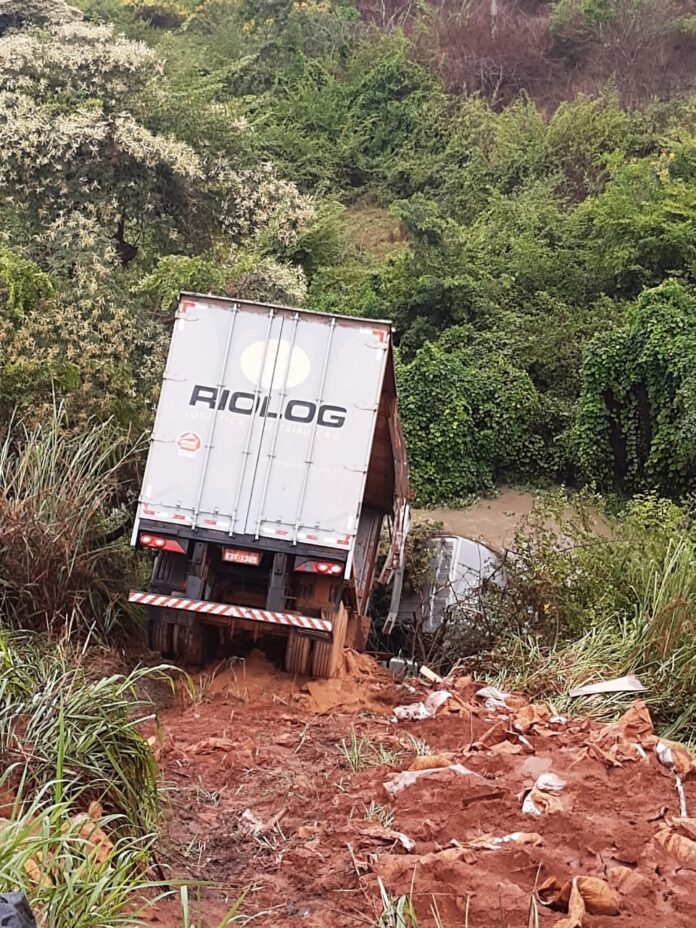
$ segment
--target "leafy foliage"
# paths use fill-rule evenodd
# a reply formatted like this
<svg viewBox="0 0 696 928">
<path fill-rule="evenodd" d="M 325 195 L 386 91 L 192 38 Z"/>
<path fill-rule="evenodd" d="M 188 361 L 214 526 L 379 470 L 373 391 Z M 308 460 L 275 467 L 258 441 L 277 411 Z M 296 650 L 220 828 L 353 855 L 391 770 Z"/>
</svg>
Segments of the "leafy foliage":
<svg viewBox="0 0 696 928">
<path fill-rule="evenodd" d="M 626 110 L 645 79 L 631 56 L 653 42 L 667 56 L 672 35 L 687 43 L 682 5 L 618 0 L 599 5 L 560 0 L 531 27 L 526 13 L 501 2 L 493 30 L 490 4 L 385 5 L 382 19 L 368 6 L 343 0 L 301 3 L 248 0 L 81 0 L 84 15 L 50 0 L 24 5 L 5 0 L 0 9 L 0 70 L 3 80 L 0 158 L 1 218 L 0 414 L 7 420 L 14 405 L 41 415 L 57 392 L 74 419 L 112 416 L 122 429 L 146 427 L 150 420 L 166 346 L 168 312 L 180 288 L 309 305 L 323 311 L 392 318 L 398 332 L 402 409 L 418 502 L 455 501 L 503 480 L 591 480 L 629 492 L 651 488 L 679 496 L 693 477 L 690 338 L 677 336 L 677 315 L 687 326 L 694 284 L 696 211 L 693 101 L 678 98 Z M 609 47 L 627 60 L 614 90 L 535 102 L 541 90 L 525 58 L 552 52 L 564 68 L 584 67 L 591 53 L 600 73 Z M 452 92 L 470 84 L 479 66 L 484 95 Z M 459 44 L 466 58 L 458 78 L 447 61 Z M 500 84 L 491 90 L 490 63 L 499 62 Z M 505 44 L 516 31 L 521 37 L 515 52 Z"/>
<path fill-rule="evenodd" d="M 625 324 L 609 334 L 598 334 L 588 348 L 583 367 L 583 387 L 579 403 L 577 431 L 579 459 L 587 474 L 599 482 L 628 491 L 656 488 L 666 495 L 687 493 L 692 489 L 696 468 L 696 297 L 677 281 L 667 281 L 655 289 L 646 291 L 626 309 Z"/>
<path fill-rule="evenodd" d="M 14 422 L 0 449 L 0 519 L 4 528 L 0 545 L 0 612 L 5 623 L 15 627 L 54 631 L 69 625 L 78 636 L 92 633 L 103 639 L 125 620 L 120 596 L 135 573 L 132 555 L 122 534 L 127 516 L 121 480 L 131 448 L 110 423 L 87 422 L 84 432 L 71 433 L 60 409 L 46 423 L 33 427 Z"/>
<path fill-rule="evenodd" d="M 530 522 L 516 537 L 516 559 L 507 563 L 509 582 L 505 596 L 494 598 L 504 633 L 496 651 L 489 658 L 489 670 L 497 668 L 508 685 L 522 688 L 533 696 L 552 698 L 556 707 L 563 708 L 569 687 L 634 672 L 639 675 L 655 718 L 668 735 L 692 740 L 696 734 L 693 689 L 696 684 L 694 644 L 694 558 L 696 554 L 696 535 L 691 511 L 654 496 L 637 497 L 616 517 L 607 517 L 610 532 L 598 536 L 593 529 L 600 500 L 582 497 L 574 501 L 560 494 L 538 506 Z M 606 716 L 617 710 L 614 702 L 588 700 L 581 704 L 583 711 Z"/>
</svg>

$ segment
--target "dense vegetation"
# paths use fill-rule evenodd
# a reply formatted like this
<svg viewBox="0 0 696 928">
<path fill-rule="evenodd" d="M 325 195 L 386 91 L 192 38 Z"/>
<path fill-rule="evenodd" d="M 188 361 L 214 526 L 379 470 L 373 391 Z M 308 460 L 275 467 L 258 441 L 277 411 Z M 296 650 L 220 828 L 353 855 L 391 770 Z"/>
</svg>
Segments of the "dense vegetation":
<svg viewBox="0 0 696 928">
<path fill-rule="evenodd" d="M 696 469 L 695 300 L 696 148 L 691 70 L 682 63 L 695 48 L 693 17 L 674 0 L 616 0 L 603 4 L 488 5 L 325 2 L 288 3 L 283 0 L 82 0 L 81 12 L 55 0 L 0 3 L 0 186 L 3 192 L 0 256 L 0 416 L 5 423 L 14 411 L 34 419 L 59 395 L 72 422 L 113 416 L 118 429 L 138 434 L 150 424 L 173 300 L 180 286 L 299 303 L 323 310 L 393 318 L 399 335 L 402 404 L 417 500 L 427 504 L 460 499 L 503 480 L 588 482 L 627 493 L 653 489 L 676 497 L 688 491 Z M 492 84 L 454 75 L 455 62 L 495 61 L 501 78 Z M 535 59 L 523 41 L 513 62 L 509 30 L 538 36 Z M 646 47 L 660 54 L 648 80 L 641 69 Z"/>
<path fill-rule="evenodd" d="M 694 738 L 694 533 L 690 501 L 696 467 L 696 20 L 686 0 L 195 0 L 0 0 L 0 691 L 0 745 L 12 815 L 3 824 L 0 866 L 5 884 L 27 887 L 45 922 L 55 928 L 129 924 L 148 887 L 148 859 L 158 820 L 156 767 L 137 724 L 149 708 L 138 695 L 143 673 L 103 678 L 60 635 L 105 640 L 129 620 L 122 594 L 140 567 L 125 542 L 142 462 L 142 435 L 150 428 L 176 294 L 186 288 L 309 306 L 321 311 L 393 318 L 398 335 L 398 378 L 415 498 L 418 503 L 456 502 L 505 480 L 590 485 L 632 500 L 613 524 L 611 540 L 588 536 L 582 517 L 554 531 L 543 518 L 520 535 L 507 591 L 484 608 L 486 656 L 477 665 L 537 694 L 559 696 L 576 680 L 637 670 L 644 678 L 660 725 Z M 457 636 L 444 643 L 451 660 L 472 648 Z"/>
</svg>

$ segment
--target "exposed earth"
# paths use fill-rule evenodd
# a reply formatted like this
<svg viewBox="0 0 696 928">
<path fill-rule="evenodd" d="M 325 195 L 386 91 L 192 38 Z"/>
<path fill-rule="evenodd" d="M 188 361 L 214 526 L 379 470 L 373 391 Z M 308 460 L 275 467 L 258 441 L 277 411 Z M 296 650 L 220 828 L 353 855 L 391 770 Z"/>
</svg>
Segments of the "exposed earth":
<svg viewBox="0 0 696 928">
<path fill-rule="evenodd" d="M 696 820 L 681 818 L 674 770 L 659 763 L 649 715 L 642 703 L 629 703 L 622 722 L 609 727 L 585 719 L 557 717 L 553 706 L 530 706 L 525 698 L 512 696 L 489 708 L 470 677 L 431 684 L 416 680 L 399 682 L 368 657 L 346 652 L 344 671 L 338 680 L 309 682 L 279 672 L 259 654 L 198 676 L 195 697 L 181 695 L 160 708 L 161 747 L 157 747 L 164 781 L 173 787 L 160 860 L 170 879 L 192 878 L 210 881 L 199 898 L 202 927 L 216 928 L 235 899 L 246 892 L 241 909 L 256 925 L 319 928 L 390 925 L 411 928 L 412 922 L 384 919 L 380 880 L 389 899 L 411 898 L 421 928 L 523 928 L 537 924 L 570 928 L 642 928 L 694 926 L 696 917 Z M 696 763 L 689 753 L 675 748 L 671 758 L 682 775 L 687 811 L 696 815 Z M 442 689 L 450 693 L 432 717 L 393 722 L 394 707 L 421 702 Z M 175 897 L 160 904 L 153 919 L 164 928 L 181 928 L 180 904 Z M 412 782 L 397 793 L 399 774 L 410 769 Z M 542 814 L 523 812 L 523 802 Z"/>
<path fill-rule="evenodd" d="M 536 497 L 535 493 L 510 487 L 501 487 L 494 496 L 479 498 L 469 506 L 461 509 L 439 508 L 427 510 L 414 510 L 413 517 L 415 523 L 429 520 L 442 523 L 445 532 L 470 538 L 498 550 L 514 548 L 515 534 L 527 517 L 531 515 Z M 593 528 L 599 535 L 606 535 L 609 529 L 598 513 L 593 523 Z"/>
</svg>

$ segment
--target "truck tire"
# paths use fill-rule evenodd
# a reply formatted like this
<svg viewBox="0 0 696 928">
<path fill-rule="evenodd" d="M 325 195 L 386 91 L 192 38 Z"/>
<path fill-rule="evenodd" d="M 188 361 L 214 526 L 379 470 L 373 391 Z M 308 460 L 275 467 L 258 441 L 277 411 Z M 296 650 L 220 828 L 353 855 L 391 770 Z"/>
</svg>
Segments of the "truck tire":
<svg viewBox="0 0 696 928">
<path fill-rule="evenodd" d="M 204 638 L 202 626 L 197 622 L 189 622 L 185 625 L 177 624 L 173 627 L 173 650 L 177 659 L 190 664 L 200 665 L 204 664 Z"/>
<path fill-rule="evenodd" d="M 36 928 L 36 923 L 30 907 L 25 895 L 20 892 L 11 892 L 0 895 L 0 928 Z"/>
<path fill-rule="evenodd" d="M 332 617 L 332 636 L 330 641 L 314 641 L 312 653 L 312 675 L 318 678 L 330 678 L 336 674 L 345 643 L 348 620 L 348 612 L 342 603 Z"/>
<path fill-rule="evenodd" d="M 285 667 L 287 672 L 306 676 L 309 666 L 311 642 L 310 638 L 300 635 L 296 630 L 291 629 L 288 636 L 285 654 Z"/>
<path fill-rule="evenodd" d="M 148 620 L 148 644 L 151 650 L 160 654 L 165 658 L 170 659 L 174 657 L 173 638 L 173 625 L 158 614 L 161 611 L 153 608 L 149 610 Z"/>
</svg>

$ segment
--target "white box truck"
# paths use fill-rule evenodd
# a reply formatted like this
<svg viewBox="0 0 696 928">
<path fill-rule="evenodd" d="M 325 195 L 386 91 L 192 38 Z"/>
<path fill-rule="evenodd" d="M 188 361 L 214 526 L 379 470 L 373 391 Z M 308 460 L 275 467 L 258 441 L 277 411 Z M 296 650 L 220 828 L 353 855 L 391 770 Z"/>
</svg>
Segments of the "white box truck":
<svg viewBox="0 0 696 928">
<path fill-rule="evenodd" d="M 408 472 L 397 408 L 391 323 L 184 292 L 179 299 L 132 538 L 133 545 L 157 552 L 148 590 L 130 592 L 129 600 L 147 607 L 150 646 L 164 655 L 199 663 L 228 649 L 234 639 L 245 639 L 247 647 L 263 635 L 270 656 L 283 657 L 288 671 L 331 677 L 344 646 L 365 648 L 369 626 L 367 608 L 374 581 L 381 531 L 387 517 L 392 535 L 381 580 L 386 581 L 400 568 L 408 522 Z"/>
</svg>

